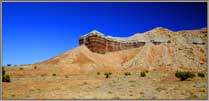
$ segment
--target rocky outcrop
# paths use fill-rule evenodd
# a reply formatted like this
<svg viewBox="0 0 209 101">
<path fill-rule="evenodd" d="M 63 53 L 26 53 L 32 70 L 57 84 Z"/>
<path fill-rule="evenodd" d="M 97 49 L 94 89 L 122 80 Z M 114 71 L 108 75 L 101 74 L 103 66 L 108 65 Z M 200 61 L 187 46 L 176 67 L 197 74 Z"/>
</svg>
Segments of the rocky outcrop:
<svg viewBox="0 0 209 101">
<path fill-rule="evenodd" d="M 154 45 L 166 44 L 170 44 L 173 42 L 176 44 L 180 44 L 178 43 L 185 44 L 203 45 L 207 44 L 207 28 L 203 28 L 199 30 L 184 30 L 176 32 L 174 32 L 168 29 L 162 27 L 158 27 L 143 33 L 137 33 L 132 36 L 123 38 L 122 37 L 118 37 L 106 36 L 100 32 L 94 30 L 89 33 L 85 35 L 80 37 L 79 42 L 80 45 L 84 45 L 88 47 L 87 48 L 93 52 L 99 53 L 103 54 L 107 52 L 111 52 L 116 51 L 142 47 L 146 44 L 148 43 L 152 43 Z"/>
<path fill-rule="evenodd" d="M 82 36 L 79 40 L 79 44 L 82 45 L 84 44 L 85 45 L 93 52 L 99 53 L 103 54 L 107 52 L 111 52 L 116 51 L 128 49 L 141 47 L 145 45 L 145 41 L 143 40 L 128 40 L 124 38 L 118 38 L 114 37 L 116 38 L 109 36 L 103 36 L 105 35 L 95 30 L 93 32 L 92 30 L 89 34 Z"/>
</svg>

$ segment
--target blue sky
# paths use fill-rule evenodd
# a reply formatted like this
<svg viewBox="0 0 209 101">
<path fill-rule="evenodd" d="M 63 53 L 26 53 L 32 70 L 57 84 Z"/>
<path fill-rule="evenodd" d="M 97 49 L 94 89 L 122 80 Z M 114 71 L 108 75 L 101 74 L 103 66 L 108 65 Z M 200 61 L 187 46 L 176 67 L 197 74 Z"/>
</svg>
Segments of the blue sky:
<svg viewBox="0 0 209 101">
<path fill-rule="evenodd" d="M 122 37 L 126 37 L 138 32 L 144 32 L 152 29 L 159 26 L 167 28 L 171 30 L 176 31 L 184 29 L 197 29 L 207 27 L 207 3 L 183 3 L 185 2 L 177 3 L 149 3 L 143 2 L 133 3 L 113 3 L 115 2 L 109 3 L 94 3 L 64 2 L 60 3 L 56 2 L 32 2 L 28 3 L 20 2 L 3 2 L 3 7 L 2 11 L 3 16 L 2 37 L 2 55 L 3 53 L 2 59 L 3 65 L 10 64 L 30 64 L 46 60 L 64 52 L 70 49 L 72 49 L 78 46 L 78 40 L 80 36 L 85 34 L 95 29 L 107 35 Z"/>
</svg>

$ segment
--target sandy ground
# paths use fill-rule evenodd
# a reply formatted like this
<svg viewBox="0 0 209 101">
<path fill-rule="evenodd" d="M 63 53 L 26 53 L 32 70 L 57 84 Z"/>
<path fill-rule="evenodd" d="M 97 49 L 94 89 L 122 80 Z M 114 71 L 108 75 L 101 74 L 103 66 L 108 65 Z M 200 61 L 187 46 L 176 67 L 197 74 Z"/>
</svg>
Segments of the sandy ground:
<svg viewBox="0 0 209 101">
<path fill-rule="evenodd" d="M 206 77 L 202 78 L 197 76 L 195 78 L 189 79 L 185 81 L 179 81 L 179 79 L 175 77 L 174 71 L 148 71 L 145 77 L 140 77 L 140 70 L 137 71 L 112 71 L 110 78 L 105 78 L 104 72 L 100 72 L 98 75 L 97 72 L 86 73 L 81 74 L 71 73 L 62 73 L 58 67 L 49 67 L 51 68 L 38 67 L 35 69 L 32 67 L 22 68 L 24 69 L 16 68 L 6 68 L 6 73 L 11 75 L 11 83 L 3 83 L 3 99 L 207 99 L 207 74 L 205 71 Z M 132 74 L 125 77 L 124 73 L 129 72 Z M 54 73 L 57 76 L 53 76 Z"/>
</svg>

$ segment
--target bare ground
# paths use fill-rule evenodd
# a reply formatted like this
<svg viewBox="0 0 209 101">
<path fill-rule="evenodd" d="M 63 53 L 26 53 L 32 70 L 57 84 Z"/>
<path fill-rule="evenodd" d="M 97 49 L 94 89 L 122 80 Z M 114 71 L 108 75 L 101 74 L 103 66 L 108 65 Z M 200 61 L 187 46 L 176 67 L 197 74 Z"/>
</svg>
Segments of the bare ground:
<svg viewBox="0 0 209 101">
<path fill-rule="evenodd" d="M 141 70 L 136 71 L 112 71 L 110 78 L 105 78 L 104 71 L 99 72 L 100 74 L 96 72 L 85 73 L 81 74 L 75 73 L 63 73 L 59 67 L 52 67 L 48 68 L 38 67 L 35 70 L 32 66 L 21 69 L 19 68 L 6 68 L 6 73 L 11 76 L 11 83 L 3 83 L 3 99 L 207 99 L 207 74 L 205 71 L 206 77 L 202 78 L 197 76 L 191 79 L 185 81 L 181 81 L 175 77 L 175 72 L 171 71 L 159 71 L 157 70 L 149 71 L 144 78 L 140 76 Z M 132 74 L 128 76 L 124 75 L 125 72 L 129 72 Z M 54 73 L 57 76 L 53 76 Z"/>
</svg>

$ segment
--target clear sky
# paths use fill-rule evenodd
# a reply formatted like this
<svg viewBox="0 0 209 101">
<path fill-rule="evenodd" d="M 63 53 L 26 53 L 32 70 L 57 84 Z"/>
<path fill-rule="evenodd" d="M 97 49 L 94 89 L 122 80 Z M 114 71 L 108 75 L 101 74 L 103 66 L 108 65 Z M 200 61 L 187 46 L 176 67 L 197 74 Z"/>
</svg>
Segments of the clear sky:
<svg viewBox="0 0 209 101">
<path fill-rule="evenodd" d="M 197 29 L 207 27 L 207 3 L 147 3 L 137 2 L 139 3 L 92 3 L 94 2 L 84 3 L 69 2 L 64 3 L 52 2 L 41 2 L 31 3 L 18 2 L 14 3 L 10 2 L 3 2 L 3 16 L 2 47 L 3 47 L 2 52 L 3 55 L 2 58 L 3 65 L 10 64 L 14 65 L 15 64 L 30 64 L 46 60 L 64 52 L 70 49 L 72 49 L 78 46 L 78 40 L 80 36 L 85 34 L 95 29 L 107 35 L 122 37 L 126 37 L 139 32 L 144 32 L 152 29 L 159 26 L 167 28 L 173 31 L 176 31 L 184 29 Z"/>
</svg>

